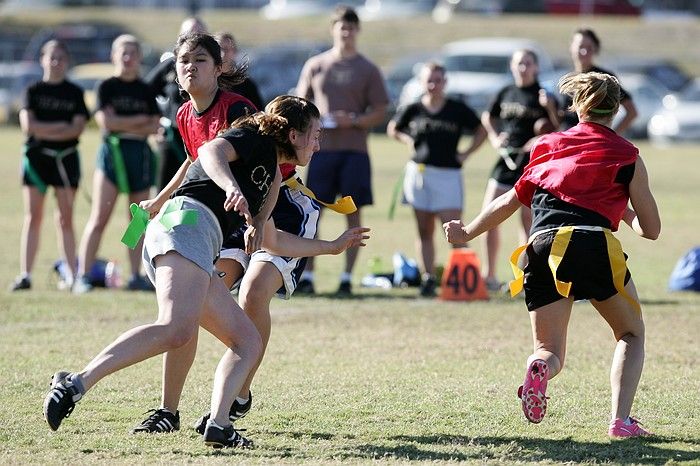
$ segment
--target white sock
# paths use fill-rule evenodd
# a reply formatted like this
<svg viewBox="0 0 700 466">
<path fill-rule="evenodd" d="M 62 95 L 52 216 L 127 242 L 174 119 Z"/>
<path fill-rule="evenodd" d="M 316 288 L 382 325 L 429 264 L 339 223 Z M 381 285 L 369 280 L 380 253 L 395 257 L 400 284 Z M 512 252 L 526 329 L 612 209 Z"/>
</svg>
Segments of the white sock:
<svg viewBox="0 0 700 466">
<path fill-rule="evenodd" d="M 26 279 L 30 281 L 31 281 L 31 273 L 27 272 L 23 272 L 25 273 L 21 273 L 20 276 L 21 279 Z"/>
<path fill-rule="evenodd" d="M 303 271 L 301 276 L 301 280 L 307 280 L 313 282 L 314 278 L 314 274 L 313 271 L 305 271 L 307 270 Z"/>
<path fill-rule="evenodd" d="M 342 272 L 340 276 L 340 282 L 350 282 L 351 280 L 351 274 L 347 272 Z"/>
<path fill-rule="evenodd" d="M 237 396 L 235 401 L 241 405 L 245 405 L 249 400 L 249 397 L 244 398 L 238 397 Z"/>
</svg>

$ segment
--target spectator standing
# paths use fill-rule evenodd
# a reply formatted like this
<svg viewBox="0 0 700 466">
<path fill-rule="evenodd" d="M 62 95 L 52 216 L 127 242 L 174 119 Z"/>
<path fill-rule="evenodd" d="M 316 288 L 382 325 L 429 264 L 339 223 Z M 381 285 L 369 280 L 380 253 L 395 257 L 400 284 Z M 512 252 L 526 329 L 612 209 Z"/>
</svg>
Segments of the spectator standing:
<svg viewBox="0 0 700 466">
<path fill-rule="evenodd" d="M 13 291 L 31 289 L 31 275 L 39 242 L 44 202 L 48 186 L 53 186 L 57 202 L 55 217 L 61 255 L 71 273 L 62 285 L 70 289 L 77 269 L 73 221 L 73 205 L 80 178 L 80 166 L 77 146 L 89 115 L 84 100 L 83 90 L 65 79 L 70 57 L 64 43 L 52 39 L 41 48 L 40 62 L 44 72 L 42 80 L 28 87 L 25 94 L 23 107 L 20 113 L 20 125 L 27 139 L 22 160 L 22 177 L 25 212 L 20 253 L 20 274 L 11 287 Z"/>
<path fill-rule="evenodd" d="M 501 195 L 511 189 L 520 176 L 529 159 L 529 152 L 538 135 L 558 127 L 559 123 L 556 99 L 541 87 L 538 80 L 538 57 L 532 50 L 523 49 L 515 52 L 511 58 L 510 68 L 515 82 L 499 91 L 491 105 L 490 109 L 482 114 L 482 122 L 488 133 L 489 139 L 499 156 L 487 184 L 483 202 L 484 207 Z M 492 291 L 499 290 L 503 284 L 497 279 L 496 268 L 500 243 L 499 229 L 495 227 L 486 233 L 485 246 L 487 259 L 484 274 L 487 288 Z M 530 226 L 530 214 L 526 206 L 521 211 L 521 223 L 520 238 L 522 243 L 527 237 Z"/>
<path fill-rule="evenodd" d="M 85 293 L 93 288 L 86 274 L 91 270 L 104 230 L 113 211 L 119 193 L 127 193 L 129 204 L 148 199 L 154 179 L 154 155 L 147 141 L 148 136 L 158 131 L 160 114 L 154 92 L 139 76 L 142 56 L 140 42 L 132 35 L 121 35 L 115 39 L 112 45 L 112 60 L 115 66 L 115 76 L 103 81 L 98 87 L 96 120 L 103 134 L 103 141 L 98 151 L 97 164 L 93 177 L 93 195 L 91 212 L 80 243 L 79 265 L 78 276 L 73 288 L 74 293 Z M 142 241 L 135 248 L 128 251 L 131 275 L 126 287 L 131 290 L 153 290 L 151 284 L 139 272 Z M 127 208 L 127 216 L 132 216 Z"/>
<path fill-rule="evenodd" d="M 575 72 L 579 73 L 596 72 L 615 76 L 614 74 L 595 65 L 594 60 L 599 53 L 601 48 L 601 41 L 595 32 L 592 29 L 582 28 L 575 31 L 570 46 L 570 52 Z M 637 109 L 629 93 L 621 87 L 621 99 L 620 103 L 625 113 L 623 119 L 613 128 L 618 134 L 623 134 L 636 118 L 638 114 Z M 565 95 L 563 97 L 564 104 L 563 107 L 563 125 L 565 129 L 575 126 L 579 122 L 577 113 L 570 109 L 572 102 L 571 96 Z"/>
<path fill-rule="evenodd" d="M 221 47 L 223 67 L 223 72 L 227 72 L 237 67 L 239 51 L 235 37 L 230 32 L 220 32 L 214 36 Z M 249 100 L 259 109 L 263 109 L 264 105 L 257 86 L 250 77 L 246 75 L 244 79 L 239 83 L 232 86 L 230 90 L 235 93 L 241 95 Z"/>
<path fill-rule="evenodd" d="M 358 14 L 350 7 L 338 5 L 331 18 L 332 49 L 308 59 L 302 70 L 296 90 L 297 95 L 313 100 L 321 112 L 324 131 L 320 152 L 312 159 L 308 170 L 307 185 L 321 201 L 333 202 L 337 196 L 352 196 L 358 211 L 347 215 L 348 228 L 359 227 L 361 223 L 361 207 L 372 204 L 371 171 L 367 142 L 368 130 L 383 122 L 389 100 L 379 68 L 357 51 L 357 36 L 361 29 Z M 357 258 L 358 247 L 348 248 L 345 254 L 345 266 L 340 278 L 339 294 L 351 294 L 351 276 Z M 310 257 L 305 271 L 297 287 L 297 293 L 313 293 L 313 261 Z"/>
<path fill-rule="evenodd" d="M 423 273 L 420 294 L 426 297 L 435 296 L 436 281 L 434 267 L 435 256 L 434 235 L 436 218 L 442 224 L 451 219 L 460 218 L 462 213 L 464 194 L 461 167 L 468 157 L 479 148 L 486 138 L 486 132 L 474 111 L 461 101 L 446 97 L 444 92 L 447 80 L 444 67 L 432 61 L 422 67 L 419 76 L 424 92 L 420 101 L 409 105 L 400 110 L 388 124 L 387 135 L 408 145 L 415 153 L 406 166 L 403 187 L 404 197 L 413 208 L 419 235 L 417 243 L 418 256 L 422 259 Z M 474 133 L 471 144 L 465 151 L 458 151 L 458 145 L 464 133 Z"/>
</svg>

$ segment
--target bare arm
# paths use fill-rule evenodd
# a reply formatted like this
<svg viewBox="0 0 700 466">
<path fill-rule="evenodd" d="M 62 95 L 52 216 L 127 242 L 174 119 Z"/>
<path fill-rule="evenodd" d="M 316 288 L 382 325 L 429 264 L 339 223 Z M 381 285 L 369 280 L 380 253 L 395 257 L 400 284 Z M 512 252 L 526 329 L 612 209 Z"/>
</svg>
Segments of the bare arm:
<svg viewBox="0 0 700 466">
<path fill-rule="evenodd" d="M 636 233 L 645 238 L 654 240 L 657 239 L 661 231 L 661 221 L 657 205 L 649 186 L 647 170 L 641 158 L 638 158 L 635 167 L 635 171 L 629 187 L 632 208 L 628 207 L 623 219 Z"/>
<path fill-rule="evenodd" d="M 53 141 L 61 141 L 70 140 L 78 138 L 83 131 L 87 120 L 84 115 L 75 115 L 70 122 L 61 121 L 55 122 L 45 122 L 39 121 L 32 110 L 22 109 L 19 116 L 21 128 L 26 135 L 30 135 L 40 140 Z"/>
<path fill-rule="evenodd" d="M 468 157 L 480 147 L 487 138 L 487 133 L 485 128 L 481 124 L 475 132 L 472 138 L 470 146 L 463 152 L 457 154 L 457 158 L 460 163 L 464 163 Z"/>
<path fill-rule="evenodd" d="M 273 221 L 271 220 L 265 223 L 265 234 L 262 247 L 272 254 L 280 256 L 291 257 L 309 257 L 328 254 L 335 255 L 339 254 L 349 248 L 359 246 L 365 246 L 365 240 L 369 238 L 368 232 L 371 230 L 365 227 L 359 227 L 351 228 L 342 233 L 339 237 L 332 241 L 304 238 L 276 229 Z"/>
<path fill-rule="evenodd" d="M 372 109 L 368 112 L 363 114 L 356 114 L 343 111 L 338 111 L 332 112 L 334 120 L 335 120 L 339 128 L 347 128 L 370 129 L 382 123 L 384 120 L 386 112 L 386 104 Z"/>
<path fill-rule="evenodd" d="M 199 147 L 198 156 L 205 172 L 226 194 L 226 199 L 224 203 L 224 207 L 226 211 L 235 210 L 245 217 L 247 222 L 251 225 L 252 219 L 249 210 L 247 201 L 243 195 L 238 184 L 233 175 L 227 163 L 237 160 L 238 156 L 232 145 L 224 139 L 220 138 L 216 138 Z"/>
<path fill-rule="evenodd" d="M 505 133 L 498 133 L 496 129 L 496 118 L 491 116 L 490 112 L 486 111 L 482 113 L 481 120 L 482 125 L 486 131 L 488 137 L 490 142 L 494 148 L 498 148 L 502 147 L 507 136 Z"/>
<path fill-rule="evenodd" d="M 619 134 L 623 134 L 630 126 L 637 117 L 638 113 L 636 106 L 631 99 L 627 99 L 621 102 L 621 106 L 625 109 L 625 114 L 624 118 L 620 122 L 614 130 Z"/>
<path fill-rule="evenodd" d="M 453 220 L 444 224 L 443 225 L 448 242 L 455 244 L 463 244 L 472 240 L 484 232 L 489 230 L 497 226 L 508 218 L 522 206 L 516 195 L 515 189 L 511 189 L 488 204 L 475 219 L 466 226 L 459 220 Z"/>
<path fill-rule="evenodd" d="M 173 193 L 177 189 L 184 179 L 187 171 L 192 162 L 188 158 L 183 163 L 176 173 L 167 185 L 157 194 L 155 198 L 143 201 L 138 205 L 142 208 L 148 211 L 153 216 L 160 210 L 162 206 Z"/>
<path fill-rule="evenodd" d="M 397 125 L 395 121 L 391 120 L 387 126 L 387 135 L 392 138 L 407 145 L 412 149 L 414 145 L 414 141 L 412 137 L 408 134 L 401 131 L 397 129 Z"/>
</svg>

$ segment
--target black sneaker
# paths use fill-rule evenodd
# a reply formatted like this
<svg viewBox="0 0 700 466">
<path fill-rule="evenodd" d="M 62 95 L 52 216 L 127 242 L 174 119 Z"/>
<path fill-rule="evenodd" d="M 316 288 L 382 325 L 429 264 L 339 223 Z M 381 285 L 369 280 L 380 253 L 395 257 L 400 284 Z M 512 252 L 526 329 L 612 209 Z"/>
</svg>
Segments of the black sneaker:
<svg viewBox="0 0 700 466">
<path fill-rule="evenodd" d="M 64 418 L 69 417 L 75 407 L 75 403 L 81 399 L 82 395 L 72 382 L 67 379 L 70 373 L 62 371 L 55 373 L 50 384 L 51 388 L 45 398 L 43 408 L 44 417 L 52 430 L 56 431 Z"/>
<path fill-rule="evenodd" d="M 180 429 L 180 422 L 179 411 L 173 413 L 165 409 L 159 408 L 161 409 L 152 409 L 143 414 L 151 413 L 141 424 L 132 429 L 133 434 L 144 432 L 147 433 L 171 433 Z"/>
<path fill-rule="evenodd" d="M 434 277 L 430 276 L 425 278 L 421 284 L 420 289 L 420 296 L 425 297 L 436 297 L 436 281 Z"/>
<path fill-rule="evenodd" d="M 13 291 L 27 290 L 31 289 L 31 282 L 29 278 L 25 277 L 18 276 L 15 280 L 13 284 L 11 285 L 10 290 Z"/>
<path fill-rule="evenodd" d="M 338 289 L 336 293 L 337 295 L 348 296 L 352 295 L 352 286 L 350 281 L 342 281 L 344 282 L 340 282 Z"/>
<path fill-rule="evenodd" d="M 311 295 L 315 294 L 314 284 L 311 280 L 305 279 L 301 279 L 298 283 L 295 289 L 295 293 L 299 295 Z"/>
<path fill-rule="evenodd" d="M 245 404 L 241 404 L 235 399 L 229 411 L 229 418 L 232 423 L 246 416 L 252 405 L 252 394 L 250 391 L 249 394 L 248 400 Z M 204 434 L 207 422 L 210 417 L 210 413 L 207 413 L 199 418 L 194 425 L 195 431 L 200 434 Z"/>
<path fill-rule="evenodd" d="M 247 439 L 234 429 L 233 425 L 229 425 L 228 427 L 222 427 L 216 424 L 213 420 L 208 420 L 206 426 L 204 433 L 204 441 L 206 445 L 216 448 L 251 448 L 253 445 L 252 441 Z"/>
</svg>

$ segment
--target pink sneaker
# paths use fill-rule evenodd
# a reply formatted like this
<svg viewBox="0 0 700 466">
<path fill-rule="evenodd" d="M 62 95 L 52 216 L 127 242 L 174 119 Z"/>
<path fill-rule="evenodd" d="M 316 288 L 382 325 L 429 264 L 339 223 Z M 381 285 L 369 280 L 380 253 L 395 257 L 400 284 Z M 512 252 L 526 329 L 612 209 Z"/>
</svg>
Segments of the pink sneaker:
<svg viewBox="0 0 700 466">
<path fill-rule="evenodd" d="M 547 402 L 546 391 L 548 380 L 548 366 L 544 360 L 538 359 L 533 361 L 528 367 L 524 383 L 518 388 L 518 396 L 522 402 L 522 409 L 525 416 L 530 422 L 535 423 L 541 422 L 546 413 Z"/>
<path fill-rule="evenodd" d="M 625 419 L 617 418 L 609 425 L 608 436 L 616 438 L 622 438 L 646 436 L 650 436 L 654 434 L 642 428 L 640 422 L 636 419 L 632 417 L 628 417 L 630 424 L 625 423 Z"/>
</svg>

